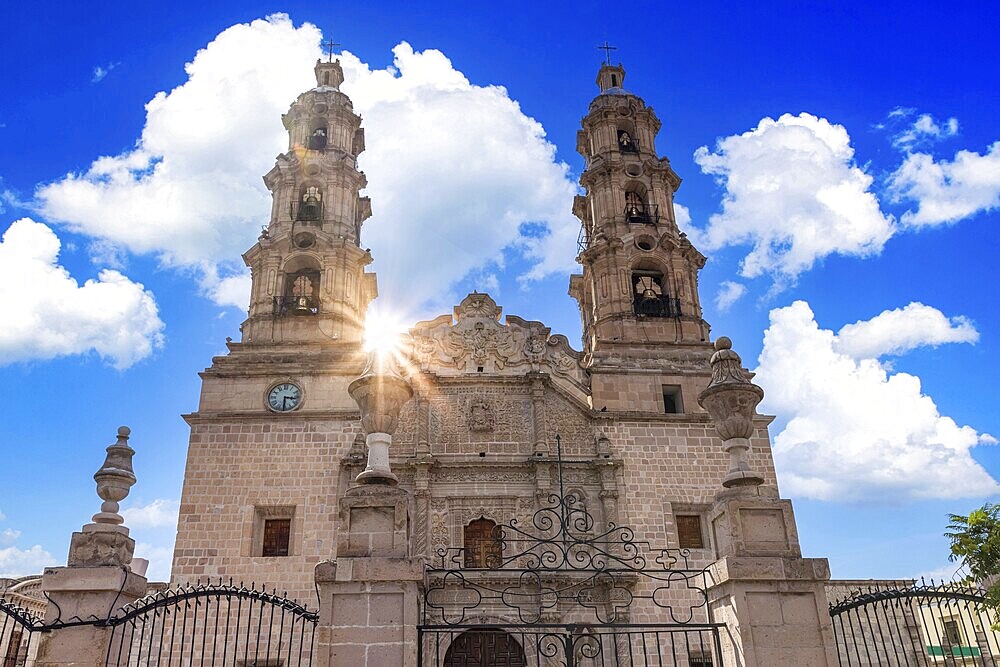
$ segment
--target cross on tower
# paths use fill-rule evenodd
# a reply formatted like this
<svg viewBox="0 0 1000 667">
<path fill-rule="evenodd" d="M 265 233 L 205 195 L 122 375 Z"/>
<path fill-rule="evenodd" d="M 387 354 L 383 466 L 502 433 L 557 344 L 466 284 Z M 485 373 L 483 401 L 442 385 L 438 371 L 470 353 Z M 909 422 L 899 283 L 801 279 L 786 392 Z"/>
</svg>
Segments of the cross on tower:
<svg viewBox="0 0 1000 667">
<path fill-rule="evenodd" d="M 604 44 L 596 47 L 601 50 L 605 50 L 607 63 L 609 65 L 611 65 L 611 51 L 617 50 L 617 47 L 609 45 L 607 39 Z"/>
<path fill-rule="evenodd" d="M 328 62 L 332 62 L 333 52 L 334 47 L 338 47 L 342 45 L 339 43 L 335 43 L 332 38 L 323 44 L 328 50 Z"/>
</svg>

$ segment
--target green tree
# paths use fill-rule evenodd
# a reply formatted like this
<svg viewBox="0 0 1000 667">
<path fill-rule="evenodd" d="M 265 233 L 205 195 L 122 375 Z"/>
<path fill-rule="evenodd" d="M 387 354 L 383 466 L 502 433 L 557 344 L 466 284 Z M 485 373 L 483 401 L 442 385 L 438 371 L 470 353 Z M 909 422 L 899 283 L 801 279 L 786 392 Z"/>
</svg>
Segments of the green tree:
<svg viewBox="0 0 1000 667">
<path fill-rule="evenodd" d="M 1000 612 L 1000 504 L 985 503 L 982 507 L 975 509 L 967 516 L 953 514 L 949 515 L 950 522 L 945 536 L 951 540 L 949 559 L 953 562 L 961 562 L 968 571 L 970 579 L 986 588 L 986 597 L 989 605 Z"/>
</svg>

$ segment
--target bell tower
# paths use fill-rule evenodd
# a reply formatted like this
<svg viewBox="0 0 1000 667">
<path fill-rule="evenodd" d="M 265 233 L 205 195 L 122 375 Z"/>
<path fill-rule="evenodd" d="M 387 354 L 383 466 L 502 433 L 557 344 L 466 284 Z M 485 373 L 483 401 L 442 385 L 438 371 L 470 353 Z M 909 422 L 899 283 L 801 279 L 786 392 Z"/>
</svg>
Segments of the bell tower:
<svg viewBox="0 0 1000 667">
<path fill-rule="evenodd" d="M 610 357 L 647 356 L 651 350 L 668 355 L 667 346 L 702 345 L 708 338 L 709 326 L 702 318 L 697 279 L 706 259 L 677 228 L 673 196 L 682 182 L 667 158 L 658 156 L 654 144 L 662 123 L 642 99 L 623 88 L 625 71 L 622 65 L 602 64 L 596 79 L 601 92 L 593 100 L 577 134 L 577 149 L 587 163 L 579 181 L 587 194 L 575 197 L 573 212 L 581 221 L 578 262 L 582 265 L 582 274 L 571 276 L 570 293 L 578 302 L 583 323 L 584 352 L 593 366 Z"/>
<path fill-rule="evenodd" d="M 353 112 L 352 102 L 339 88 L 345 77 L 339 61 L 317 62 L 314 70 L 318 86 L 299 95 L 282 119 L 289 136 L 288 151 L 278 156 L 274 167 L 263 178 L 273 198 L 270 222 L 255 245 L 242 256 L 253 274 L 249 316 L 242 326 L 243 342 L 261 344 L 295 342 L 361 342 L 366 308 L 377 294 L 376 275 L 364 271 L 373 258 L 359 245 L 362 225 L 371 214 L 370 200 L 358 194 L 367 184 L 364 173 L 357 170 L 357 156 L 366 148 L 360 116 Z"/>
</svg>

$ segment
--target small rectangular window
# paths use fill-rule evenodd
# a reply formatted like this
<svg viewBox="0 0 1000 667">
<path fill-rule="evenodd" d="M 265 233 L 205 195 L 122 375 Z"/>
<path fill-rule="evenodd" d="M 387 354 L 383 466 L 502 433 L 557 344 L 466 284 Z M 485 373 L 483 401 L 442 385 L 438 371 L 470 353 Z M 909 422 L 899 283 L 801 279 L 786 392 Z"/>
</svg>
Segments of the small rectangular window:
<svg viewBox="0 0 1000 667">
<path fill-rule="evenodd" d="M 954 620 L 943 620 L 944 637 L 946 645 L 950 647 L 962 645 L 962 638 L 958 622 Z"/>
<path fill-rule="evenodd" d="M 270 557 L 289 556 L 289 551 L 291 521 L 290 519 L 265 519 L 264 521 L 261 556 Z"/>
<path fill-rule="evenodd" d="M 677 385 L 663 385 L 663 401 L 665 414 L 684 414 L 681 387 Z"/>
<path fill-rule="evenodd" d="M 677 515 L 675 518 L 679 544 L 680 548 L 691 549 L 701 549 L 705 548 L 702 532 L 701 517 L 698 515 Z"/>
<path fill-rule="evenodd" d="M 250 554 L 254 556 L 273 557 L 283 557 L 293 555 L 294 549 L 295 529 L 294 524 L 295 506 L 256 506 L 254 512 L 252 538 Z"/>
</svg>

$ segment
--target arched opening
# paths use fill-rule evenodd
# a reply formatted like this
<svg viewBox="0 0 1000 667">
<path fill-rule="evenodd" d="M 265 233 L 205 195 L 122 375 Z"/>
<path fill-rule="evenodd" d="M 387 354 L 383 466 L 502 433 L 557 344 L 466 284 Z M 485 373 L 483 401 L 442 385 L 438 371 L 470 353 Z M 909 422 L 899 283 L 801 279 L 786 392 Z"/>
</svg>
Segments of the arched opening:
<svg viewBox="0 0 1000 667">
<path fill-rule="evenodd" d="M 494 521 L 481 517 L 470 522 L 464 529 L 464 564 L 466 568 L 499 568 L 502 563 L 502 543 L 500 539 L 500 529 Z"/>
<path fill-rule="evenodd" d="M 467 630 L 456 637 L 445 654 L 444 667 L 526 667 L 527 663 L 522 646 L 510 634 L 498 629 L 484 629 L 480 630 Z"/>
<path fill-rule="evenodd" d="M 311 150 L 324 150 L 327 145 L 327 127 L 325 121 L 317 120 L 312 126 L 308 140 L 307 147 Z"/>
<path fill-rule="evenodd" d="M 624 213 L 627 222 L 635 224 L 656 224 L 658 220 L 656 208 L 648 203 L 645 190 L 640 184 L 632 184 L 625 189 L 625 206 Z"/>
<path fill-rule="evenodd" d="M 323 77 L 323 85 L 329 85 L 330 73 L 328 72 L 324 72 Z"/>
<path fill-rule="evenodd" d="M 635 132 L 631 126 L 627 124 L 618 125 L 617 132 L 618 149 L 622 153 L 638 153 L 638 147 L 635 136 Z"/>
<path fill-rule="evenodd" d="M 304 187 L 301 192 L 298 211 L 297 220 L 308 222 L 322 221 L 323 199 L 322 192 L 319 187 L 314 185 Z"/>
<path fill-rule="evenodd" d="M 282 296 L 275 296 L 275 312 L 276 316 L 295 315 L 314 315 L 318 313 L 321 274 L 316 259 L 309 255 L 299 255 L 291 258 L 284 266 L 284 279 Z"/>
<path fill-rule="evenodd" d="M 632 272 L 633 299 L 634 313 L 638 315 L 653 317 L 676 317 L 680 315 L 679 301 L 670 297 L 667 291 L 663 272 L 640 264 Z"/>
</svg>

